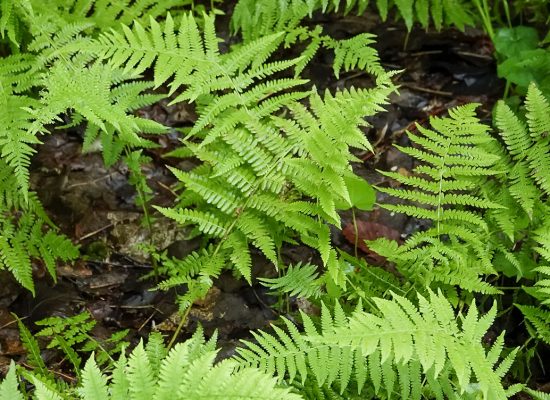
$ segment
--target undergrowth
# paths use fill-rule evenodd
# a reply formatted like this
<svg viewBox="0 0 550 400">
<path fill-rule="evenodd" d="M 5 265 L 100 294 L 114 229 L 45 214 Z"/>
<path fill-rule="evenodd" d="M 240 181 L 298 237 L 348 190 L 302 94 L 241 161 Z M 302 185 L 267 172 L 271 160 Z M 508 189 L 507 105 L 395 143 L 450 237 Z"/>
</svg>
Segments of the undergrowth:
<svg viewBox="0 0 550 400">
<path fill-rule="evenodd" d="M 548 67 L 545 43 L 524 30 L 500 26 L 526 16 L 536 23 L 548 18 L 542 6 L 510 7 L 507 2 L 426 0 L 364 1 L 237 1 L 231 17 L 232 38 L 220 39 L 217 5 L 200 6 L 191 1 L 121 0 L 0 0 L 0 119 L 0 265 L 34 295 L 33 267 L 38 263 L 56 280 L 56 263 L 78 259 L 80 250 L 51 221 L 30 184 L 32 158 L 44 137 L 59 129 L 83 128 L 82 152 L 100 148 L 106 166 L 125 163 L 147 226 L 163 214 L 206 244 L 182 259 L 170 258 L 159 249 L 150 254 L 158 289 L 178 288 L 181 323 L 168 347 L 156 332 L 129 351 L 125 330 L 102 340 L 93 335 L 94 320 L 89 313 L 37 322 L 43 328 L 35 335 L 18 319 L 22 342 L 28 351 L 26 368 L 13 366 L 0 386 L 0 399 L 199 399 L 312 399 L 397 398 L 506 399 L 523 390 L 535 398 L 547 398 L 533 389 L 529 367 L 550 343 L 550 114 L 546 77 L 539 74 L 542 65 Z M 386 268 L 372 266 L 334 246 L 333 234 L 341 228 L 342 210 L 374 208 L 374 189 L 352 169 L 359 151 L 374 151 L 364 132 L 366 118 L 381 113 L 398 86 L 394 81 L 399 71 L 386 71 L 374 47 L 376 38 L 368 32 L 336 40 L 310 21 L 322 13 L 368 13 L 375 7 L 381 18 L 403 19 L 406 29 L 481 26 L 495 43 L 500 73 L 508 79 L 507 93 L 494 109 L 494 129 L 479 119 L 475 104 L 457 107 L 406 134 L 412 145 L 396 147 L 416 161 L 411 174 L 379 171 L 391 185 L 379 184 L 375 189 L 400 201 L 379 206 L 426 222 L 427 228 L 410 234 L 403 243 L 382 238 L 367 243 L 369 249 L 384 257 Z M 320 316 L 301 314 L 300 322 L 286 318 L 242 343 L 235 356 L 218 362 L 215 337 L 206 342 L 200 330 L 188 341 L 173 345 L 194 303 L 204 298 L 224 269 L 249 283 L 260 282 L 276 294 L 310 299 L 323 310 Z M 140 168 L 150 160 L 148 150 L 158 147 L 157 136 L 174 132 L 162 124 L 140 116 L 136 111 L 169 98 L 171 105 L 184 102 L 196 109 L 197 121 L 180 135 L 181 146 L 165 156 L 190 162 L 169 168 L 179 183 L 172 189 L 177 197 L 172 206 L 154 206 L 154 194 Z M 371 86 L 320 92 L 308 78 L 308 64 L 320 51 L 331 55 L 334 78 L 355 70 L 369 76 Z M 47 348 L 60 350 L 78 380 L 72 385 L 54 375 L 42 359 L 38 337 L 48 337 Z M 495 320 L 518 310 L 525 317 L 526 342 L 510 346 L 504 331 L 489 339 L 496 328 Z M 312 247 L 319 260 L 289 265 L 281 250 L 295 245 Z M 264 257 L 278 273 L 278 278 L 254 275 L 253 257 Z M 532 79 L 517 77 L 532 57 Z M 521 61 L 508 47 L 512 43 L 525 52 Z"/>
</svg>

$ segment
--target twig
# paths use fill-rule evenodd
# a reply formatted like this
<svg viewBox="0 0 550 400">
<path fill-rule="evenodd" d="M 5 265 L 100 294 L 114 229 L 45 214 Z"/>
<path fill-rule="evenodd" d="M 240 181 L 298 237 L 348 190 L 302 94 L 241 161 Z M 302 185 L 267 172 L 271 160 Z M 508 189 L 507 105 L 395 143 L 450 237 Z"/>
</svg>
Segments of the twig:
<svg viewBox="0 0 550 400">
<path fill-rule="evenodd" d="M 409 83 L 404 82 L 400 84 L 402 85 L 402 86 L 410 88 L 410 89 L 418 91 L 448 97 L 454 97 L 454 94 L 451 92 L 443 91 L 432 89 L 417 86 Z"/>
<path fill-rule="evenodd" d="M 157 312 L 156 308 L 155 311 L 141 324 L 137 331 L 138 332 L 140 332 L 143 328 L 153 317 Z"/>
<path fill-rule="evenodd" d="M 155 181 L 160 187 L 170 192 L 174 197 L 178 197 L 177 193 L 174 191 L 169 187 L 160 181 Z"/>
</svg>

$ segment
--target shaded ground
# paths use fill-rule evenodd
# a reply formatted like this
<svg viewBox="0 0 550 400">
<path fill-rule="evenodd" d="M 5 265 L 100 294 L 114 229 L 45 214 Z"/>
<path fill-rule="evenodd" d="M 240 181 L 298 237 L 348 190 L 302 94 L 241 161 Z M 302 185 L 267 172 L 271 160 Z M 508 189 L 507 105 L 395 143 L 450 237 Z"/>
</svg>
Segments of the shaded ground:
<svg viewBox="0 0 550 400">
<path fill-rule="evenodd" d="M 176 293 L 151 291 L 154 281 L 139 279 L 152 269 L 148 257 L 134 247 L 137 243 L 149 243 L 149 231 L 141 225 L 142 213 L 134 204 L 136 193 L 128 181 L 128 172 L 122 163 L 106 170 L 99 153 L 81 154 L 82 134 L 77 131 L 61 131 L 45 138 L 33 163 L 31 182 L 52 218 L 68 236 L 81 245 L 83 258 L 74 265 L 59 265 L 58 282 L 55 286 L 40 264 L 35 265 L 36 298 L 24 291 L 5 273 L 0 276 L 0 367 L 24 353 L 10 312 L 15 312 L 32 329 L 35 321 L 54 315 L 67 317 L 87 309 L 98 322 L 93 333 L 102 339 L 119 329 L 130 329 L 129 339 L 134 342 L 156 328 L 171 336 L 178 322 L 174 300 Z M 489 40 L 479 32 L 474 31 L 464 34 L 454 31 L 440 33 L 412 32 L 408 37 L 403 29 L 364 17 L 326 17 L 314 23 L 322 23 L 327 31 L 337 38 L 344 38 L 363 32 L 372 32 L 378 35 L 378 47 L 386 68 L 404 70 L 397 79 L 401 87 L 398 95 L 393 96 L 386 112 L 378 115 L 371 122 L 373 127 L 366 132 L 377 152 L 358 154 L 364 163 L 356 166 L 356 172 L 374 184 L 384 184 L 383 179 L 374 168 L 397 170 L 405 174 L 413 168 L 412 160 L 391 147 L 393 143 L 408 145 L 404 132 L 414 121 L 425 122 L 430 115 L 439 115 L 455 105 L 471 102 L 481 102 L 480 115 L 488 117 L 493 104 L 502 93 L 503 85 L 497 78 Z M 221 344 L 229 355 L 239 338 L 247 337 L 249 329 L 264 328 L 279 315 L 271 307 L 278 299 L 269 296 L 260 285 L 249 286 L 236 280 L 229 274 L 223 274 L 205 300 L 194 306 L 182 335 L 189 335 L 200 322 L 208 335 L 218 328 Z M 161 155 L 178 145 L 176 130 L 171 135 L 158 139 L 161 148 L 148 153 L 154 161 L 143 169 L 155 194 L 153 204 L 170 205 L 175 197 L 170 188 L 174 182 Z M 395 235 L 402 238 L 419 228 L 419 221 L 377 210 L 356 215 L 365 228 L 364 236 Z M 364 73 L 347 73 L 339 80 L 333 79 L 331 55 L 323 53 L 314 59 L 307 72 L 320 89 L 350 86 L 363 87 L 371 83 Z M 185 233 L 170 221 L 160 218 L 155 222 L 152 240 L 158 248 L 167 250 L 170 255 L 182 257 L 198 247 L 198 242 L 185 240 Z M 173 128 L 191 125 L 196 117 L 192 110 L 180 105 L 169 107 L 165 101 L 142 112 Z M 284 256 L 294 261 L 306 261 L 315 256 L 309 249 L 294 249 Z M 257 256 L 255 269 L 264 276 L 275 273 L 267 263 Z M 335 244 L 351 252 L 353 239 L 337 233 Z M 54 354 L 47 354 L 49 362 L 60 361 Z M 350 215 L 344 214 L 344 227 L 350 223 Z"/>
</svg>

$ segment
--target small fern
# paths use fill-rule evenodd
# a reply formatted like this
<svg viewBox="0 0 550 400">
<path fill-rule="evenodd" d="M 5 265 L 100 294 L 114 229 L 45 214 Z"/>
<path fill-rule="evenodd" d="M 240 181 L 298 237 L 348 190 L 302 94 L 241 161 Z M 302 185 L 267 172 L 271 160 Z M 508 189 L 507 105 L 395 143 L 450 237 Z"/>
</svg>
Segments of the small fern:
<svg viewBox="0 0 550 400">
<path fill-rule="evenodd" d="M 423 286 L 438 282 L 444 284 L 457 285 L 466 290 L 487 293 L 498 293 L 491 286 L 481 280 L 481 276 L 495 272 L 492 263 L 490 246 L 478 238 L 487 235 L 488 227 L 480 210 L 503 208 L 499 204 L 477 194 L 475 190 L 487 177 L 500 173 L 494 167 L 500 157 L 483 148 L 494 140 L 487 132 L 488 127 L 480 123 L 475 116 L 476 105 L 468 105 L 449 110 L 449 118 L 431 118 L 432 130 L 417 125 L 418 134 L 408 133 L 409 139 L 419 147 L 396 147 L 423 163 L 415 167 L 413 176 L 406 176 L 393 172 L 380 172 L 407 187 L 393 188 L 378 187 L 381 191 L 411 204 L 381 205 L 386 209 L 413 217 L 432 221 L 433 226 L 422 232 L 415 233 L 401 247 L 395 242 L 384 239 L 369 242 L 369 247 L 396 264 L 400 271 Z"/>
<path fill-rule="evenodd" d="M 49 337 L 50 341 L 46 348 L 53 348 L 61 350 L 69 359 L 74 367 L 75 371 L 79 371 L 81 360 L 77 352 L 89 353 L 96 352 L 96 362 L 103 366 L 107 361 L 127 347 L 128 343 L 123 340 L 128 333 L 128 330 L 123 330 L 114 333 L 105 340 L 100 340 L 93 337 L 92 330 L 96 324 L 96 322 L 87 311 L 71 317 L 50 317 L 36 322 L 42 329 L 36 333 L 36 337 Z"/>
<path fill-rule="evenodd" d="M 16 217 L 12 212 L 18 209 L 19 204 L 11 204 L 19 196 L 19 192 L 13 193 L 14 187 L 2 186 L 14 181 L 13 177 L 2 181 L 0 176 L 0 197 L 8 201 L 7 205 L 0 203 L 0 208 L 9 211 L 0 216 L 0 228 L 3 232 L 0 236 L 0 267 L 9 270 L 20 284 L 33 293 L 34 289 L 31 260 L 35 258 L 41 258 L 51 276 L 55 278 L 56 274 L 56 260 L 70 261 L 78 257 L 78 250 L 67 237 L 58 234 L 52 229 L 52 225 L 42 209 L 38 200 L 32 192 L 29 195 L 29 201 L 20 215 Z M 23 198 L 17 203 L 24 203 Z"/>
</svg>

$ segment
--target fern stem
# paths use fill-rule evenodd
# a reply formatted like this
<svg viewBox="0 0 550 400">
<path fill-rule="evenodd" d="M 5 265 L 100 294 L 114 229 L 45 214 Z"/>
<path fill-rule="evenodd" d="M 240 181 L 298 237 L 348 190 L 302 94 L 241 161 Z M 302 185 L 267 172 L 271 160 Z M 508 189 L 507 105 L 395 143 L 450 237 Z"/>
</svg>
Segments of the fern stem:
<svg viewBox="0 0 550 400">
<path fill-rule="evenodd" d="M 181 318 L 180 322 L 177 327 L 167 347 L 168 351 L 171 349 L 180 333 L 187 320 L 189 314 L 191 309 L 192 305 L 186 309 Z"/>
<path fill-rule="evenodd" d="M 141 206 L 144 216 L 144 220 L 148 230 L 149 234 L 149 245 L 151 249 L 154 247 L 153 238 L 153 228 L 151 220 L 147 206 L 147 199 L 140 185 L 136 184 L 135 186 L 138 196 L 140 199 Z M 159 277 L 158 264 L 155 258 L 150 255 L 149 257 L 153 270 L 156 284 L 158 283 Z M 126 157 L 130 157 L 130 150 L 127 145 L 125 148 Z"/>
<path fill-rule="evenodd" d="M 103 346 L 100 342 L 91 336 L 87 333 L 85 333 L 86 338 L 91 341 L 95 343 L 98 347 L 101 350 L 105 353 L 112 363 L 115 363 L 116 361 L 111 355 Z"/>
<path fill-rule="evenodd" d="M 442 206 L 442 202 L 444 197 L 443 184 L 444 175 L 446 171 L 445 168 L 447 157 L 449 153 L 452 140 L 448 138 L 446 145 L 445 151 L 442 158 L 441 164 L 441 168 L 439 171 L 438 194 L 437 215 L 437 232 L 438 238 L 440 235 L 440 227 L 441 219 L 443 211 Z"/>
<path fill-rule="evenodd" d="M 354 230 L 354 255 L 357 259 L 358 257 L 358 228 L 356 218 L 355 210 L 352 206 L 351 212 L 352 210 L 352 218 Z"/>
</svg>

